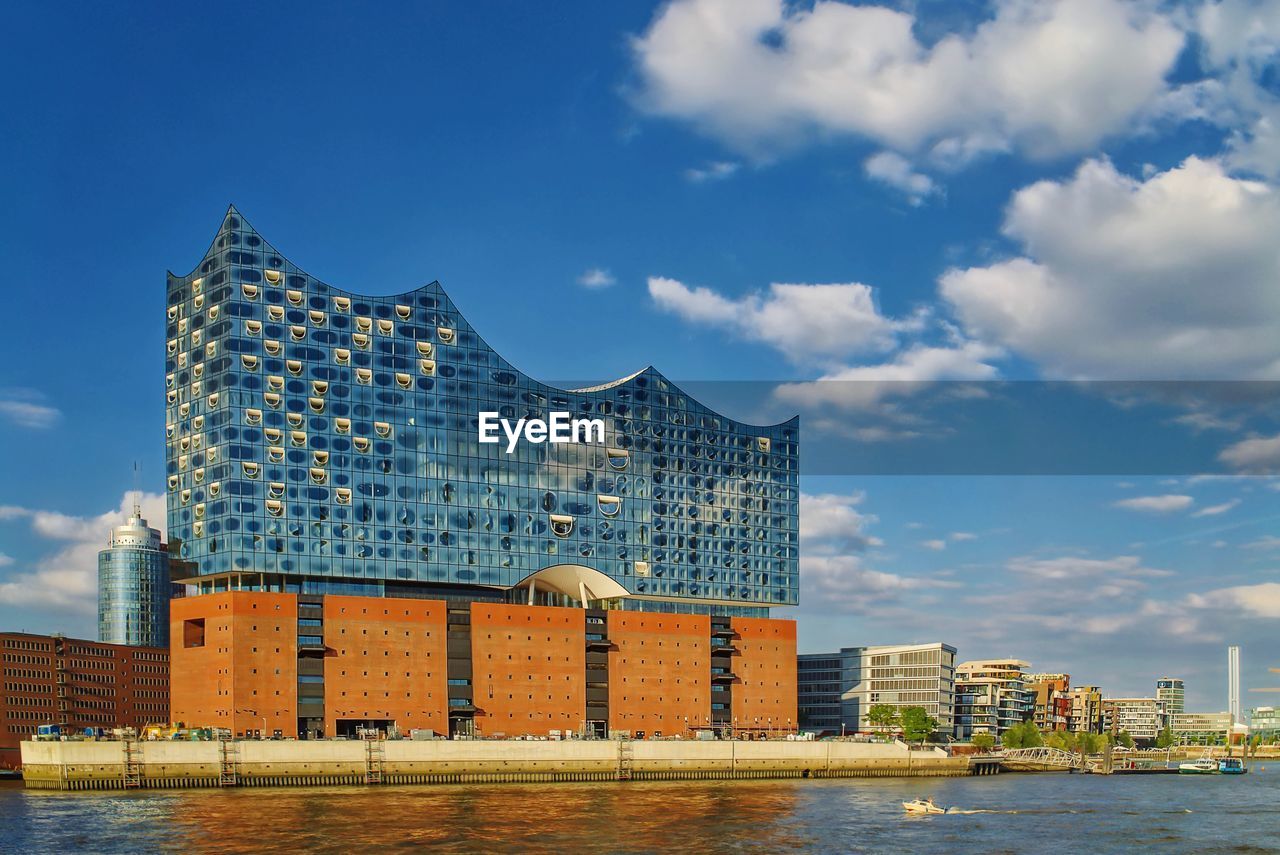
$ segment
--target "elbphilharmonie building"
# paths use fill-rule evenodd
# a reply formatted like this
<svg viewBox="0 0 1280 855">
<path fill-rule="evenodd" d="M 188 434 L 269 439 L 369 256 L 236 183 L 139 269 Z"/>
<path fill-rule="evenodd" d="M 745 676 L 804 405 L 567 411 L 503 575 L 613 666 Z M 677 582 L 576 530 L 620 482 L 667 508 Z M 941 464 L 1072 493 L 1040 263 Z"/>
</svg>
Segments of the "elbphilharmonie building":
<svg viewBox="0 0 1280 855">
<path fill-rule="evenodd" d="M 460 626 L 462 612 L 476 608 L 577 609 L 578 617 L 639 612 L 702 619 L 710 656 L 715 626 L 767 618 L 770 607 L 796 605 L 798 598 L 798 422 L 761 426 L 743 424 L 703 406 L 651 368 L 597 387 L 566 390 L 536 382 L 507 362 L 478 335 L 437 282 L 395 296 L 370 296 L 329 286 L 290 263 L 231 208 L 203 260 L 188 274 L 168 278 L 166 317 L 166 435 L 169 538 L 183 568 L 189 596 L 174 603 L 173 650 L 204 649 L 210 603 L 284 597 L 298 609 L 294 633 L 298 668 L 333 649 L 325 621 L 326 601 L 346 598 L 438 604 Z M 604 425 L 592 441 L 480 440 L 481 414 L 513 424 L 562 414 Z M 298 673 L 296 731 L 341 729 L 342 717 L 323 712 L 335 675 Z M 449 665 L 456 674 L 442 690 L 451 718 L 482 715 L 469 668 Z M 529 335 L 551 347 L 581 348 L 551 314 L 528 325 Z M 345 720 L 403 724 L 400 716 L 353 711 Z M 578 718 L 612 726 L 605 701 Z M 364 291 L 387 291 L 391 283 L 361 283 Z M 217 711 L 235 719 L 238 700 Z M 182 704 L 175 677 L 175 716 Z"/>
</svg>

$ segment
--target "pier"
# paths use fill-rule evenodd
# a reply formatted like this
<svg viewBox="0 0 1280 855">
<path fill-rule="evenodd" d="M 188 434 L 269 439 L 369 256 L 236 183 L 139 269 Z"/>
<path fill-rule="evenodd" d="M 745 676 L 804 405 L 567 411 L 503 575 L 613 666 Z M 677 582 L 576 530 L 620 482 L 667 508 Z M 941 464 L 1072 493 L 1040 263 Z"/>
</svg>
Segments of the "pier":
<svg viewBox="0 0 1280 855">
<path fill-rule="evenodd" d="M 24 783 L 28 788 L 63 790 L 422 784 L 719 779 L 879 777 L 951 777 L 978 774 L 983 765 L 938 749 L 913 749 L 901 743 L 756 741 L 624 740 L 547 741 L 493 740 L 376 740 L 167 742 L 163 741 L 23 742 Z"/>
</svg>

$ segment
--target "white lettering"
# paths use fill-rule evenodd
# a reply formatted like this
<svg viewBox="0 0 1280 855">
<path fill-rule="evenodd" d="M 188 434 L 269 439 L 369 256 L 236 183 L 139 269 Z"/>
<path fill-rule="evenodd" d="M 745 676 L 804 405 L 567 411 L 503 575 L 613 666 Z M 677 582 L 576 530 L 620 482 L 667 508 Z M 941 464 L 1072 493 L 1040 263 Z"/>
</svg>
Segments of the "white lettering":
<svg viewBox="0 0 1280 855">
<path fill-rule="evenodd" d="M 506 453 L 512 453 L 521 439 L 532 444 L 550 443 L 603 444 L 605 440 L 605 425 L 603 419 L 575 419 L 570 412 L 559 411 L 551 412 L 548 419 L 532 418 L 520 418 L 513 423 L 493 411 L 483 411 L 478 414 L 478 441 L 484 444 L 494 444 L 500 442 L 499 429 L 506 438 Z"/>
</svg>

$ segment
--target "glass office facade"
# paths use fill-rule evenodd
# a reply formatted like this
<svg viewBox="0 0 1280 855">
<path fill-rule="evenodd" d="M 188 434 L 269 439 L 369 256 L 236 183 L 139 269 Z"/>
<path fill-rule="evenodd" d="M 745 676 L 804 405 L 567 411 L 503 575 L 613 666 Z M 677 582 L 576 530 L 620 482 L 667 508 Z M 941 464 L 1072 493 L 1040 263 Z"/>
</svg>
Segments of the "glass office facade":
<svg viewBox="0 0 1280 855">
<path fill-rule="evenodd" d="M 754 615 L 798 601 L 798 422 L 759 427 L 742 424 L 705 408 L 650 368 L 615 383 L 570 392 L 534 382 L 505 361 L 478 336 L 437 283 L 397 296 L 376 297 L 336 290 L 292 265 L 231 209 L 205 258 L 188 276 L 169 276 L 166 315 L 168 531 L 203 592 L 235 587 L 410 597 L 443 587 L 503 592 L 547 568 L 570 564 L 598 571 L 627 589 L 616 607 Z M 503 419 L 547 418 L 552 411 L 604 421 L 604 443 L 518 444 L 516 448 L 478 442 L 478 413 L 495 410 Z M 548 347 L 574 347 L 573 330 L 558 328 L 550 313 L 528 331 Z"/>
<path fill-rule="evenodd" d="M 167 647 L 169 640 L 169 603 L 172 591 L 169 556 L 161 540 L 160 532 L 150 528 L 136 507 L 126 524 L 113 528 L 108 548 L 98 554 L 98 638 L 100 642 L 133 646 Z"/>
</svg>

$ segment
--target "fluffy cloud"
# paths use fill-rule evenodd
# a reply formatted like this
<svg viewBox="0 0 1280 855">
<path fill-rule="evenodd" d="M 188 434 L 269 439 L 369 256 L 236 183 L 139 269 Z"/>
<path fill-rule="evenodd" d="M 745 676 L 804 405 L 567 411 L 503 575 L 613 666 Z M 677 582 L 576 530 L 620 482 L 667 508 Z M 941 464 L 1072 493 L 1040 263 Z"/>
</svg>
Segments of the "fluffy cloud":
<svg viewBox="0 0 1280 855">
<path fill-rule="evenodd" d="M 1197 608 L 1226 609 L 1241 612 L 1248 616 L 1264 618 L 1280 618 L 1280 583 L 1269 582 L 1255 585 L 1223 588 L 1188 597 L 1188 605 Z"/>
<path fill-rule="evenodd" d="M 932 148 L 937 157 L 960 162 L 982 152 L 1018 148 L 1036 156 L 1088 150 L 1106 136 L 1130 129 L 1169 91 L 1164 80 L 1185 43 L 1183 33 L 1149 4 L 1104 0 L 1058 0 L 1039 3 L 1005 0 L 996 4 L 994 17 L 966 34 L 950 34 L 930 46 L 917 39 L 913 15 L 883 6 L 818 1 L 810 8 L 790 6 L 782 0 L 679 0 L 665 7 L 632 46 L 643 85 L 637 101 L 650 112 L 691 122 L 706 133 L 757 156 L 813 137 L 854 134 L 906 152 Z"/>
<path fill-rule="evenodd" d="M 876 516 L 863 513 L 857 509 L 865 500 L 865 493 L 857 493 L 850 495 L 822 494 L 816 495 L 802 494 L 800 500 L 800 533 L 802 552 L 815 551 L 827 552 L 862 549 L 883 545 L 883 541 L 866 533 L 866 528 L 879 520 Z"/>
<path fill-rule="evenodd" d="M 911 205 L 919 206 L 939 189 L 928 175 L 915 171 L 910 161 L 895 152 L 883 151 L 868 158 L 863 165 L 864 171 L 868 178 L 893 188 L 904 194 Z"/>
<path fill-rule="evenodd" d="M 1130 510 L 1152 513 L 1171 513 L 1186 510 L 1194 504 L 1194 500 L 1191 496 L 1175 494 L 1158 495 L 1137 497 L 1117 501 L 1113 503 L 1115 507 Z"/>
<path fill-rule="evenodd" d="M 920 546 L 931 551 L 941 551 L 945 550 L 947 546 L 947 541 L 940 539 L 933 539 L 920 542 Z"/>
<path fill-rule="evenodd" d="M 960 583 L 951 580 L 923 577 L 912 577 L 881 571 L 868 567 L 863 557 L 858 555 L 807 555 L 802 552 L 801 563 L 802 603 L 812 611 L 837 611 L 864 613 L 877 609 L 908 594 L 935 590 L 960 588 Z"/>
<path fill-rule="evenodd" d="M 133 494 L 125 494 L 118 508 L 93 517 L 79 517 L 53 512 L 6 507 L 5 519 L 28 519 L 33 533 L 43 539 L 61 542 L 61 546 L 32 565 L 0 578 L 0 605 L 27 607 L 86 615 L 95 614 L 97 598 L 97 553 L 106 546 L 111 527 L 123 522 L 132 510 Z M 152 527 L 165 530 L 165 495 L 144 493 L 140 502 L 143 515 Z"/>
<path fill-rule="evenodd" d="M 615 277 L 607 270 L 595 267 L 587 270 L 577 278 L 578 283 L 583 286 L 590 289 L 599 289 L 609 287 L 616 283 Z"/>
<path fill-rule="evenodd" d="M 750 339 L 770 344 L 794 360 L 833 359 L 860 353 L 885 351 L 895 346 L 897 334 L 903 331 L 919 329 L 923 321 L 920 316 L 896 320 L 879 313 L 871 287 L 858 283 L 836 284 L 772 284 L 767 292 L 731 298 L 705 287 L 690 287 L 679 281 L 663 277 L 649 277 L 649 293 L 658 307 L 691 322 L 723 327 Z"/>
<path fill-rule="evenodd" d="M 1255 437 L 1239 441 L 1224 449 L 1219 455 L 1220 460 L 1238 470 L 1253 473 L 1271 473 L 1280 470 L 1280 435 L 1270 437 Z"/>
<path fill-rule="evenodd" d="M 1176 168 L 1139 180 L 1120 174 L 1108 160 L 1087 160 L 1069 180 L 1041 181 L 1016 193 L 1005 216 L 1004 233 L 1022 244 L 1025 256 L 986 266 L 946 272 L 939 287 L 971 336 L 1010 348 L 1040 363 L 1047 374 L 1072 378 L 1162 379 L 1167 378 L 1243 379 L 1280 377 L 1280 259 L 1274 236 L 1280 232 L 1280 196 L 1267 185 L 1230 176 L 1220 163 L 1192 157 Z"/>
</svg>

